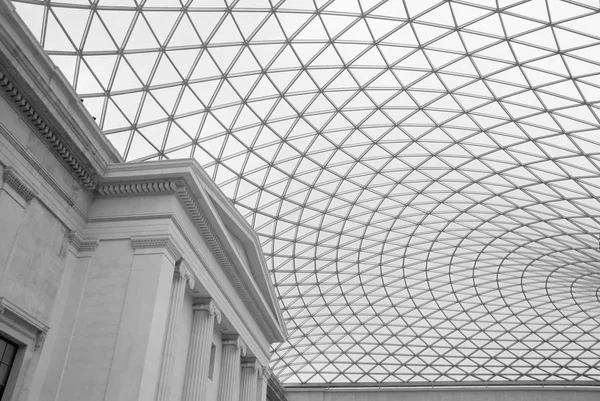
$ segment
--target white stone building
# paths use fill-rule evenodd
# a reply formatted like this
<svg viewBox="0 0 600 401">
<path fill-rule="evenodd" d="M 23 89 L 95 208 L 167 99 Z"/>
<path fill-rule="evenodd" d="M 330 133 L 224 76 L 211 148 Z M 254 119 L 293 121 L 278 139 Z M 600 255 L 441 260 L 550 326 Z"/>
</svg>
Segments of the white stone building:
<svg viewBox="0 0 600 401">
<path fill-rule="evenodd" d="M 0 400 L 240 400 L 249 401 L 266 400 L 270 343 L 283 341 L 286 331 L 256 234 L 193 159 L 164 163 L 124 164 L 84 109 L 78 97 L 14 13 L 9 2 L 0 2 L 0 361 Z"/>
</svg>

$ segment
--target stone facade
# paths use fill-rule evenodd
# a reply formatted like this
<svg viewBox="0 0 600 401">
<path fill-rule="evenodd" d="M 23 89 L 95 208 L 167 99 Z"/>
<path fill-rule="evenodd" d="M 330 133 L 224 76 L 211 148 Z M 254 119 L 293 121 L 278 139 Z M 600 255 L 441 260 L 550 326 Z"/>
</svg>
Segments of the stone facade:
<svg viewBox="0 0 600 401">
<path fill-rule="evenodd" d="M 265 386 L 270 344 L 284 339 L 286 332 L 256 235 L 194 160 L 124 164 L 80 102 L 71 87 L 25 28 L 8 1 L 0 0 L 0 335 L 19 346 L 2 400 L 226 400 L 240 392 L 240 385 L 257 395 L 244 394 L 245 400 L 266 400 Z"/>
</svg>

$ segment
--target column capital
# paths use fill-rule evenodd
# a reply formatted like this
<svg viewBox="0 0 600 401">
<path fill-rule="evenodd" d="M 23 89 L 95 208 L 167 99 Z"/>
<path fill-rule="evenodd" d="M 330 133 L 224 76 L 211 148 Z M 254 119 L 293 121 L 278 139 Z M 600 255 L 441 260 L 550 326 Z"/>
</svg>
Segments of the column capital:
<svg viewBox="0 0 600 401">
<path fill-rule="evenodd" d="M 244 358 L 241 363 L 241 367 L 242 369 L 247 368 L 253 369 L 257 371 L 260 375 L 261 371 L 262 365 L 258 362 L 256 358 Z"/>
<path fill-rule="evenodd" d="M 182 258 L 182 255 L 180 251 L 174 243 L 170 235 L 155 235 L 153 236 L 137 236 L 131 237 L 131 243 L 132 247 L 136 250 L 141 249 L 164 248 L 174 260 L 178 260 Z"/>
<path fill-rule="evenodd" d="M 272 373 L 271 369 L 267 366 L 260 365 L 259 376 L 259 378 L 261 378 L 265 381 L 266 381 L 271 377 Z"/>
<path fill-rule="evenodd" d="M 217 324 L 221 324 L 221 319 L 222 317 L 220 309 L 216 305 L 215 300 L 204 300 L 202 301 L 196 301 L 193 306 L 193 311 L 207 311 L 209 314 L 214 316 Z"/>
<path fill-rule="evenodd" d="M 193 289 L 195 286 L 195 277 L 191 269 L 187 263 L 182 257 L 175 264 L 174 274 L 180 277 L 186 281 L 190 289 Z"/>
<path fill-rule="evenodd" d="M 96 249 L 99 244 L 100 240 L 93 238 L 84 238 L 78 233 L 72 230 L 68 235 L 69 243 L 75 248 L 76 252 L 83 252 L 87 251 L 92 252 Z"/>
<path fill-rule="evenodd" d="M 224 338 L 222 343 L 223 347 L 228 346 L 235 346 L 239 349 L 242 356 L 246 355 L 246 347 L 244 343 L 239 336 L 231 336 L 233 337 L 228 337 Z"/>
</svg>

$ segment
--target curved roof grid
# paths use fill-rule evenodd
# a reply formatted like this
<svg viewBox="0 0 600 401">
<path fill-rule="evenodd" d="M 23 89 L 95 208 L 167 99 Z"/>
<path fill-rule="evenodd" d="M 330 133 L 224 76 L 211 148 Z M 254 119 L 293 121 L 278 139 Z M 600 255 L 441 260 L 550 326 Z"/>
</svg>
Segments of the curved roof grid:
<svg viewBox="0 0 600 401">
<path fill-rule="evenodd" d="M 600 273 L 598 236 L 600 229 L 600 14 L 597 0 L 392 1 L 216 0 L 178 2 L 167 0 L 50 1 L 15 0 L 13 4 L 57 65 L 62 69 L 108 138 L 127 161 L 195 157 L 259 233 L 291 337 L 273 348 L 272 368 L 284 384 L 388 384 L 411 385 L 450 383 L 598 383 L 600 376 Z"/>
</svg>

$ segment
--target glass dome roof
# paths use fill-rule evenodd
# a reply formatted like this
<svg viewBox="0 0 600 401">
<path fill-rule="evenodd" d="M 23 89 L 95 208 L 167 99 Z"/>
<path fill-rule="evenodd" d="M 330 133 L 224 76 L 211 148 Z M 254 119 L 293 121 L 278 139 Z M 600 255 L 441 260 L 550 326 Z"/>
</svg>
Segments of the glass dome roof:
<svg viewBox="0 0 600 401">
<path fill-rule="evenodd" d="M 599 384 L 600 380 L 600 13 L 598 0 L 378 1 L 239 0 L 57 1 L 14 0 L 13 5 L 73 86 L 102 130 L 127 161 L 195 157 L 258 232 L 287 323 L 290 339 L 273 347 L 272 368 L 283 384 L 392 385 L 519 383 Z"/>
</svg>

